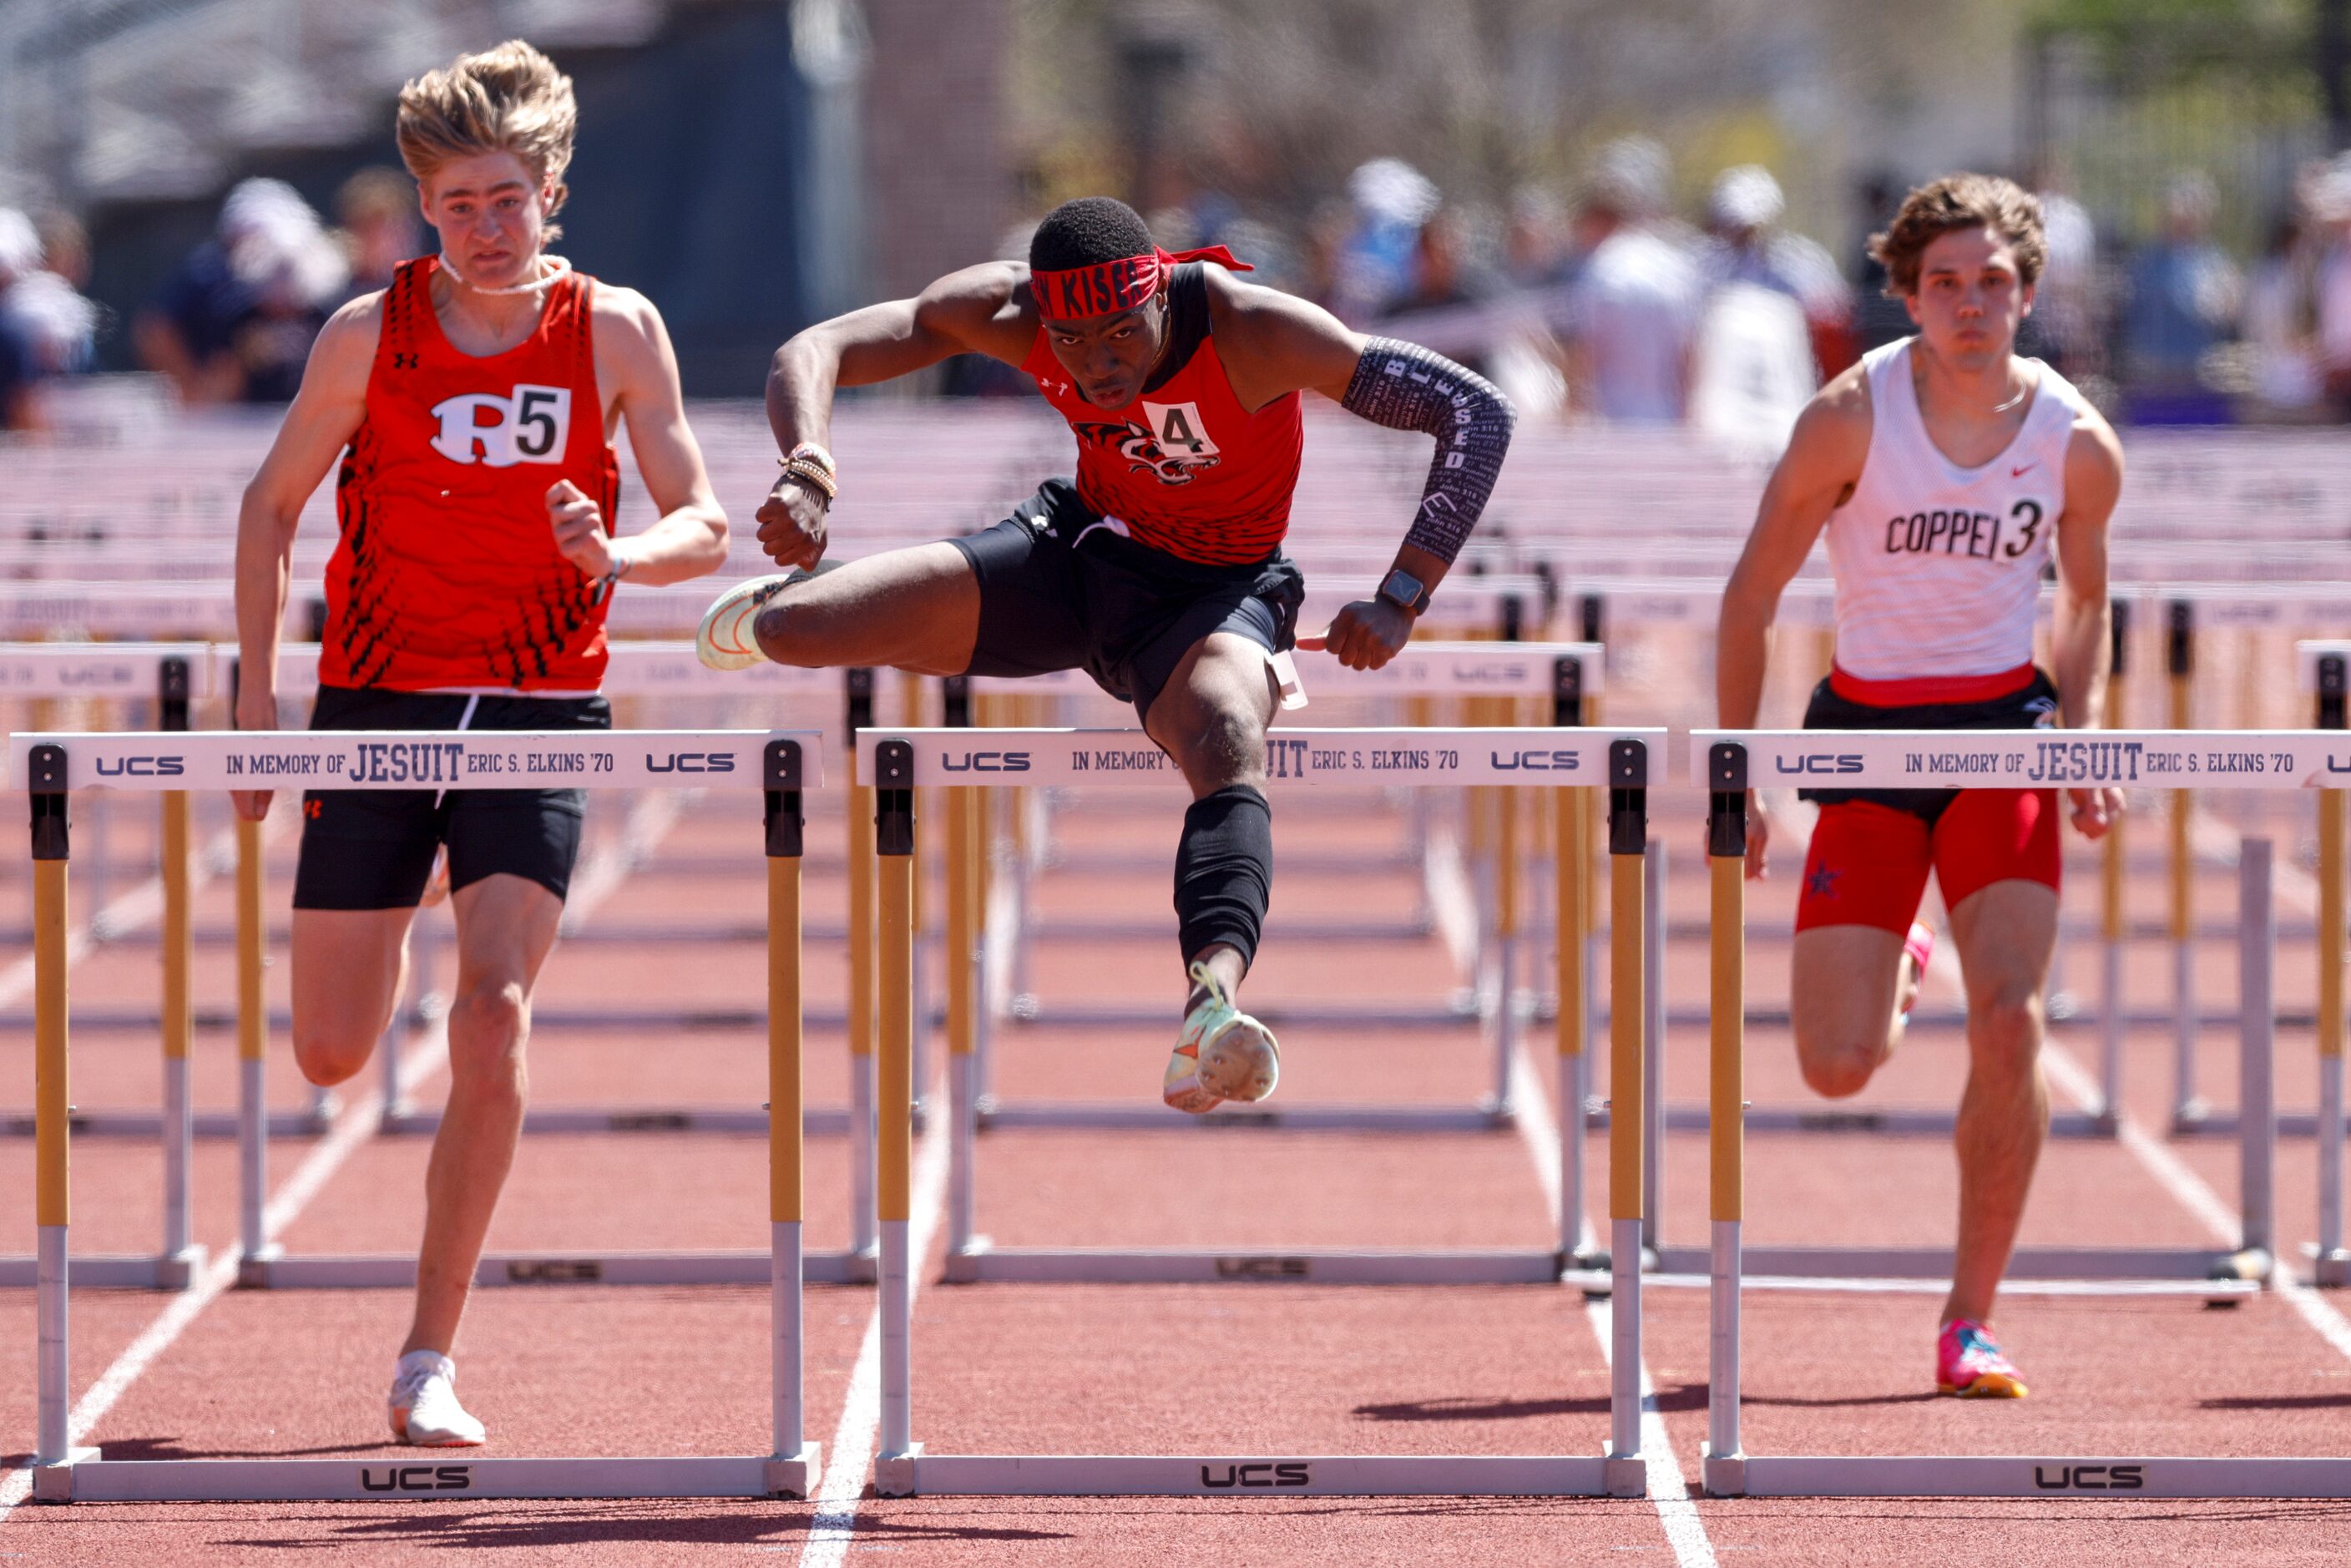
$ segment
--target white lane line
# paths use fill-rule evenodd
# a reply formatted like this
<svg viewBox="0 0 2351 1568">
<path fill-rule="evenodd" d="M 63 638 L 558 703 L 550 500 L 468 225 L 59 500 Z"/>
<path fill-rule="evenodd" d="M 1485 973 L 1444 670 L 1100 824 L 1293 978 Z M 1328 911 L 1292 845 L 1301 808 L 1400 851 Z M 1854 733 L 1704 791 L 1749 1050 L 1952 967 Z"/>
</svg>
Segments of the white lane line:
<svg viewBox="0 0 2351 1568">
<path fill-rule="evenodd" d="M 880 1411 L 881 1313 L 878 1300 L 869 1320 L 849 1385 L 842 1412 L 824 1457 L 824 1468 L 800 1561 L 802 1568 L 838 1568 L 851 1547 L 856 1518 L 874 1452 Z M 943 1212 L 948 1169 L 947 1115 L 930 1117 L 913 1171 L 908 1251 L 914 1266 L 909 1287 L 910 1306 L 918 1292 L 931 1239 Z M 930 1089 L 932 1105 L 946 1104 L 944 1077 Z"/>
<path fill-rule="evenodd" d="M 1680 1568 L 1716 1568 L 1717 1560 L 1656 1403 L 1655 1385 L 1645 1364 L 1640 1369 L 1642 1448 L 1648 1461 L 1649 1498 Z M 1545 1198 L 1552 1233 L 1556 1235 L 1562 1191 L 1557 1126 L 1542 1078 L 1522 1040 L 1512 1061 L 1518 1082 L 1516 1124 L 1534 1165 Z M 1586 1315 L 1604 1363 L 1613 1361 L 1613 1305 L 1605 1300 L 1586 1302 Z"/>
<path fill-rule="evenodd" d="M 2241 1239 L 2241 1218 L 2213 1188 L 2170 1149 L 2125 1113 L 2118 1116 L 2118 1139 L 2152 1177 L 2223 1247 L 2234 1248 Z M 2324 1340 L 2347 1359 L 2351 1359 L 2351 1323 L 2323 1295 L 2294 1278 L 2287 1259 L 2278 1259 L 2271 1285 Z M 2050 1077 L 2084 1110 L 2098 1101 L 2096 1081 L 2065 1048 L 2053 1041 L 2043 1046 L 2044 1066 Z"/>
</svg>

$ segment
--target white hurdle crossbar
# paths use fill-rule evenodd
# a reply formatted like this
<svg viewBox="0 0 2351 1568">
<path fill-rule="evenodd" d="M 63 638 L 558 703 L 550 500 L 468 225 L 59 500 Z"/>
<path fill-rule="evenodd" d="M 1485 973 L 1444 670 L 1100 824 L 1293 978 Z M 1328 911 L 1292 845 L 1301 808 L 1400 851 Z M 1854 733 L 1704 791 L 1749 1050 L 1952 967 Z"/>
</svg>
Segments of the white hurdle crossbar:
<svg viewBox="0 0 2351 1568">
<path fill-rule="evenodd" d="M 817 1476 L 818 1451 L 805 1440 L 802 1368 L 801 1048 L 799 926 L 801 790 L 821 782 L 812 735 L 771 731 L 571 732 L 214 732 L 166 737 L 66 734 L 11 736 L 12 775 L 30 791 L 36 912 L 38 1410 L 34 1495 L 45 1500 L 324 1500 L 470 1497 L 807 1496 Z M 770 1239 L 772 1452 L 749 1457 L 471 1460 L 431 1467 L 429 1487 L 406 1479 L 421 1467 L 356 1460 L 108 1460 L 70 1442 L 68 1021 L 67 998 L 68 790 L 96 786 L 143 790 L 300 786 L 310 789 L 465 788 L 669 788 L 713 782 L 765 791 L 768 907 Z M 250 1211 L 244 1239 L 250 1249 L 263 1239 Z M 684 759 L 703 761 L 704 772 L 680 772 Z"/>
<path fill-rule="evenodd" d="M 1491 1091 L 1473 1105 L 1224 1106 L 1207 1117 L 1221 1130 L 1235 1124 L 1341 1132 L 1421 1132 L 1508 1127 L 1512 1121 L 1511 1080 L 1520 1015 L 1518 994 L 1527 936 L 1520 904 L 1518 818 L 1510 813 L 1498 824 L 1503 841 L 1493 859 L 1491 899 L 1479 899 L 1480 936 L 1492 938 L 1491 984 L 1483 972 L 1471 974 L 1489 1052 Z M 1409 644 L 1381 670 L 1351 670 L 1321 657 L 1301 676 L 1310 696 L 1444 696 L 1549 705 L 1552 724 L 1566 730 L 1582 727 L 1586 700 L 1601 691 L 1603 653 L 1593 643 L 1430 643 Z M 1006 1103 L 990 1092 L 983 1058 L 977 1101 L 978 1127 L 1116 1130 L 1168 1125 L 1162 1108 L 1103 1103 Z M 1423 1028 L 1467 1020 L 1468 1015 L 1435 1008 L 1410 1013 L 1359 1008 L 1334 1020 L 1357 1026 Z M 1082 1021 L 1098 1026 L 1160 1017 L 1131 1008 L 1072 1009 Z M 1335 1021 L 1274 1005 L 1263 1013 L 1269 1023 Z M 981 821 L 971 853 L 987 857 L 987 825 Z"/>
<path fill-rule="evenodd" d="M 1743 1248 L 1743 980 L 1745 799 L 1750 783 L 1823 778 L 1847 788 L 2087 787 L 2244 789 L 2330 788 L 2351 774 L 2351 739 L 2327 732 L 2030 731 L 1963 732 L 1698 731 L 1691 733 L 1692 776 L 1709 790 L 1708 842 L 1711 871 L 1711 1177 L 1709 1419 L 1703 1480 L 1712 1495 L 2135 1498 L 2351 1496 L 2351 1458 L 2070 1456 L 1761 1456 L 1746 1453 L 1740 1429 L 1740 1302 L 1746 1267 L 1762 1259 Z M 2267 1273 L 2273 1161 L 2269 1070 L 2274 926 L 2269 900 L 2270 843 L 2249 838 L 2240 871 L 2247 915 L 2241 934 L 2245 1051 L 2241 1053 L 2242 1250 L 2230 1263 Z"/>
<path fill-rule="evenodd" d="M 1612 1132 L 1610 1206 L 1614 1327 L 1611 1445 L 1603 1457 L 1028 1456 L 931 1456 L 913 1438 L 910 1206 L 912 871 L 915 843 L 914 792 L 918 787 L 968 785 L 985 758 L 1043 784 L 1181 779 L 1171 760 L 1136 731 L 911 729 L 861 736 L 861 765 L 876 782 L 881 921 L 881 1416 L 875 1481 L 881 1494 L 1222 1495 L 1246 1465 L 1286 1493 L 1641 1496 L 1646 1489 L 1640 1431 L 1641 1118 L 1625 1116 Z M 1616 904 L 1612 1047 L 1614 1093 L 1638 1100 L 1642 1078 L 1639 939 L 1647 785 L 1664 732 L 1501 728 L 1278 730 L 1270 737 L 1271 786 L 1278 790 L 1371 781 L 1430 786 L 1560 787 L 1564 779 L 1592 779 L 1610 789 L 1612 880 Z M 1412 1282 L 1557 1279 L 1562 1260 L 1553 1254 L 1444 1256 L 1396 1252 L 1279 1259 L 1271 1254 L 1227 1255 L 1248 1277 L 1356 1281 L 1409 1279 Z M 1212 1254 L 1039 1252 L 1030 1280 L 1228 1279 Z M 967 1031 L 950 1040 L 952 1179 L 971 1180 L 971 1065 Z M 950 1227 L 968 1223 L 971 1193 L 950 1194 Z"/>
</svg>

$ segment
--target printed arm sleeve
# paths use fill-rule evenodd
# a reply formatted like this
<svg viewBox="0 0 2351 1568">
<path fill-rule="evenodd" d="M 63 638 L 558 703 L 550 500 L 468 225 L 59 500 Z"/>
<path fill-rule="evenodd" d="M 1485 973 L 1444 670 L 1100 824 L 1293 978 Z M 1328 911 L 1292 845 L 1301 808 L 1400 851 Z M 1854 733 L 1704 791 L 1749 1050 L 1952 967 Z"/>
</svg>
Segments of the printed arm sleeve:
<svg viewBox="0 0 2351 1568">
<path fill-rule="evenodd" d="M 1377 337 L 1368 339 L 1341 405 L 1367 421 L 1387 427 L 1425 432 L 1436 439 L 1437 450 L 1422 499 L 1405 542 L 1451 563 L 1477 524 L 1499 475 L 1516 423 L 1516 410 L 1496 387 L 1468 370 L 1423 347 Z"/>
</svg>

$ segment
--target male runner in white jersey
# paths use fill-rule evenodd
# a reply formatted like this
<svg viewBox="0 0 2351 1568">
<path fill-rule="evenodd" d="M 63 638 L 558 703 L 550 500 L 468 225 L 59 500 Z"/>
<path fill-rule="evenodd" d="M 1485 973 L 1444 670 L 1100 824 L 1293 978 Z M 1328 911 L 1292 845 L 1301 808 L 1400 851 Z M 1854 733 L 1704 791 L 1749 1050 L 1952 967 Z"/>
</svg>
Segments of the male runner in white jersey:
<svg viewBox="0 0 2351 1568">
<path fill-rule="evenodd" d="M 1874 351 L 1813 398 L 1769 482 L 1750 541 L 1725 591 L 1719 630 L 1718 717 L 1729 729 L 1755 725 L 1776 603 L 1825 525 L 1835 586 L 1835 666 L 1812 696 L 1807 728 L 2095 727 L 2110 657 L 2105 528 L 2123 479 L 2120 447 L 2107 423 L 2049 366 L 2012 352 L 2045 253 L 2038 202 L 2008 180 L 1959 173 L 1914 190 L 1872 247 L 1918 331 Z M 1792 1023 L 1805 1081 L 1831 1098 L 1855 1094 L 1892 1053 L 1931 950 L 1931 932 L 1914 924 L 1930 868 L 1938 879 L 1966 985 L 1970 1071 L 1957 1121 L 1960 1206 L 1956 1264 L 1937 1345 L 1937 1385 L 1946 1394 L 2022 1397 L 2026 1386 L 1987 1328 L 2047 1126 L 2041 998 L 2057 933 L 2060 855 L 2053 790 L 1820 791 L 1792 948 Z M 2053 555 L 2058 570 L 2051 678 L 2032 663 L 2039 583 Z M 2123 806 L 2119 790 L 2072 790 L 2072 822 L 2086 838 L 2101 837 Z M 1768 824 L 1750 798 L 1748 875 L 1764 874 Z"/>
</svg>

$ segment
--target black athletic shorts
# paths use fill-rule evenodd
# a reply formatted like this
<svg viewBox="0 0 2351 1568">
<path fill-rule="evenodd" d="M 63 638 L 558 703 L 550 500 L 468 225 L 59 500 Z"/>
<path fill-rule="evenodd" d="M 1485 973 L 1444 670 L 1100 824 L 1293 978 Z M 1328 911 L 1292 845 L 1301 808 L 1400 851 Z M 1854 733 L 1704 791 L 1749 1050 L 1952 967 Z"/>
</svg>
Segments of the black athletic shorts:
<svg viewBox="0 0 2351 1568">
<path fill-rule="evenodd" d="M 2047 727 L 2057 709 L 2057 692 L 2046 674 L 2037 669 L 2019 689 L 1985 700 L 1880 706 L 1852 700 L 1834 689 L 1833 678 L 1823 678 L 1813 693 L 1802 722 L 1804 729 L 1889 730 L 1995 730 Z M 1855 800 L 1871 801 L 1916 815 L 1931 829 L 1959 793 L 1958 789 L 1823 789 L 1799 790 L 1800 798 L 1826 805 Z"/>
<path fill-rule="evenodd" d="M 971 563 L 982 592 L 979 627 L 968 674 L 993 676 L 1026 676 L 1081 668 L 1114 698 L 1134 703 L 1141 718 L 1192 646 L 1216 631 L 1241 633 L 1274 653 L 1292 647 L 1305 584 L 1296 565 L 1278 552 L 1265 561 L 1238 567 L 1186 561 L 1126 538 L 1085 507 L 1069 479 L 1048 480 L 1008 518 L 977 534 L 952 540 Z"/>
<path fill-rule="evenodd" d="M 293 906 L 326 910 L 374 910 L 414 907 L 427 884 L 437 847 L 447 843 L 452 892 L 501 872 L 527 878 L 564 898 L 580 844 L 585 790 L 501 789 L 306 791 L 303 827 Z M 309 724 L 312 730 L 602 730 L 611 728 L 609 703 L 602 697 L 573 698 L 420 694 L 321 685 Z"/>
</svg>

